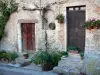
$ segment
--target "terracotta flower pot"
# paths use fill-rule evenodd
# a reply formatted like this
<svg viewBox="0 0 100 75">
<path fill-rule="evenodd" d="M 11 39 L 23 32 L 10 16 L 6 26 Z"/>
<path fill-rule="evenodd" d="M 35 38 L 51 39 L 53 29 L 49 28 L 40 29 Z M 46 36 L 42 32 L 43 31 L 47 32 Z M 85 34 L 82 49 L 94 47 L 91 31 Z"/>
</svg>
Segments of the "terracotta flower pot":
<svg viewBox="0 0 100 75">
<path fill-rule="evenodd" d="M 3 59 L 2 57 L 1 62 L 6 63 L 10 62 L 9 61 L 8 59 L 4 58 Z"/>
<path fill-rule="evenodd" d="M 28 57 L 28 54 L 25 54 L 23 55 L 25 59 L 28 59 L 29 55 Z"/>
<path fill-rule="evenodd" d="M 96 26 L 89 26 L 86 28 L 90 30 L 93 29 L 98 29 L 98 25 L 94 25 Z"/>
<path fill-rule="evenodd" d="M 78 54 L 78 51 L 74 50 L 70 50 L 67 52 L 71 53 Z"/>
<path fill-rule="evenodd" d="M 63 23 L 63 21 L 62 20 L 58 20 L 58 23 Z"/>
<path fill-rule="evenodd" d="M 81 58 L 81 60 L 84 60 L 84 58 Z"/>
<path fill-rule="evenodd" d="M 53 69 L 52 64 L 51 63 L 47 63 L 42 66 L 42 71 L 49 71 Z"/>
<path fill-rule="evenodd" d="M 98 29 L 98 26 L 96 25 L 97 26 L 93 26 L 93 29 Z"/>
<path fill-rule="evenodd" d="M 87 29 L 89 30 L 93 29 L 93 26 L 88 26 Z"/>
</svg>

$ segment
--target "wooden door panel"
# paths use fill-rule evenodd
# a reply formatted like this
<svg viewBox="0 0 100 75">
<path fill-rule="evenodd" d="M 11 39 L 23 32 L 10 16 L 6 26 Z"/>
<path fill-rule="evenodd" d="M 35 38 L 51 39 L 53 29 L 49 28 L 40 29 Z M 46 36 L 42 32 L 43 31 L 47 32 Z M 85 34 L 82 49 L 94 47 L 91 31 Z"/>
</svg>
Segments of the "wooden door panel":
<svg viewBox="0 0 100 75">
<path fill-rule="evenodd" d="M 26 51 L 30 51 L 35 50 L 35 24 L 29 23 L 22 23 L 21 27 L 22 33 L 22 41 L 23 49 Z"/>
<path fill-rule="evenodd" d="M 72 11 L 67 11 L 67 16 L 68 14 L 67 18 L 68 24 L 67 28 L 68 26 L 68 46 L 75 46 L 81 49 L 82 50 L 84 50 L 85 44 L 85 30 L 86 29 L 82 28 L 82 26 L 85 21 L 85 10 L 77 10 L 79 11 L 74 10 Z"/>
</svg>

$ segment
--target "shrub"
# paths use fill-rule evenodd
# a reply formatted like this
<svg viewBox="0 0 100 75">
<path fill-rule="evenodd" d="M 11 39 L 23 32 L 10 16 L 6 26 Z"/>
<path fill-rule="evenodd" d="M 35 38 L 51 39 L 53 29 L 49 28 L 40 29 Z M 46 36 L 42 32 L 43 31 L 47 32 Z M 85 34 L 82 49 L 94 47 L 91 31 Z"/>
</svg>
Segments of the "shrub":
<svg viewBox="0 0 100 75">
<path fill-rule="evenodd" d="M 5 55 L 6 53 L 6 51 L 0 51 L 0 60 L 7 55 Z"/>
<path fill-rule="evenodd" d="M 61 54 L 67 56 L 68 56 L 68 52 L 62 51 Z"/>
<path fill-rule="evenodd" d="M 52 52 L 51 55 L 52 66 L 54 67 L 58 65 L 59 59 L 60 61 L 62 56 L 64 56 L 60 53 L 62 52 Z"/>
<path fill-rule="evenodd" d="M 81 58 L 84 58 L 84 52 L 81 52 L 80 55 Z"/>
<path fill-rule="evenodd" d="M 8 60 L 9 61 L 14 61 L 18 56 L 19 55 L 15 52 L 12 52 L 0 51 L 0 60 L 3 59 L 3 58 Z"/>
<path fill-rule="evenodd" d="M 77 50 L 79 49 L 75 46 L 70 46 L 66 49 L 69 50 Z"/>
<path fill-rule="evenodd" d="M 11 55 L 11 60 L 15 61 L 14 60 L 18 57 L 18 55 L 16 52 L 12 52 Z"/>
<path fill-rule="evenodd" d="M 14 3 L 13 5 L 14 0 L 11 0 L 9 5 L 8 7 L 8 2 L 4 2 L 7 0 L 4 1 L 0 1 L 2 4 L 0 7 L 0 14 L 1 12 L 0 19 L 0 40 L 1 40 L 4 34 L 5 24 L 6 26 L 7 21 L 8 21 L 10 16 L 13 12 L 17 11 L 18 7 L 18 5 Z"/>
<path fill-rule="evenodd" d="M 32 62 L 33 60 L 35 64 L 41 64 L 42 65 L 51 61 L 51 57 L 49 53 L 45 51 L 40 51 L 36 52 L 32 60 Z"/>
<path fill-rule="evenodd" d="M 61 58 L 63 55 L 63 53 L 59 51 L 39 51 L 37 52 L 36 52 L 31 61 L 35 63 L 35 64 L 39 64 L 43 65 L 47 63 L 51 63 L 52 65 L 50 66 L 54 67 L 58 65 L 58 61 L 62 59 Z M 67 54 L 67 53 L 66 52 L 66 54 Z"/>
</svg>

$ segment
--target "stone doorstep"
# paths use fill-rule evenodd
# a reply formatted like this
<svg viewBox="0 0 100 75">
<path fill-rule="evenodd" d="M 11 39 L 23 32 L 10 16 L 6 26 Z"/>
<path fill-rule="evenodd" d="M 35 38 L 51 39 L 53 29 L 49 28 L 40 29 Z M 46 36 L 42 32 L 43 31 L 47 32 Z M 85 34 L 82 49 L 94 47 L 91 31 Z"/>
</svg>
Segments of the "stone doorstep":
<svg viewBox="0 0 100 75">
<path fill-rule="evenodd" d="M 59 73 L 63 73 L 65 75 L 78 75 L 79 74 L 83 64 L 83 60 L 82 62 L 81 58 L 79 54 L 76 54 L 70 53 L 68 57 L 61 57 L 61 59 L 58 63 L 58 66 L 53 68 L 53 71 Z"/>
<path fill-rule="evenodd" d="M 63 73 L 64 75 L 78 75 L 80 73 L 82 65 L 76 66 L 75 67 L 75 63 L 74 65 L 66 65 L 68 66 L 64 65 L 60 65 L 56 67 L 53 68 L 53 71 L 57 73 Z M 70 73 L 71 74 L 69 74 L 69 73 Z"/>
<path fill-rule="evenodd" d="M 29 55 L 28 59 L 25 59 L 23 55 L 24 54 L 26 53 L 20 53 L 18 58 L 15 59 L 16 63 L 20 63 L 19 64 L 26 62 L 30 62 L 32 57 L 33 57 L 33 54 L 29 54 Z"/>
<path fill-rule="evenodd" d="M 76 61 L 72 61 L 68 60 L 70 61 L 65 61 L 61 60 L 60 62 L 59 60 L 58 66 L 60 67 L 67 66 L 71 66 L 80 68 L 83 64 L 83 61 L 75 62 Z"/>
<path fill-rule="evenodd" d="M 24 54 L 27 54 L 27 52 L 21 52 L 23 53 L 18 53 L 19 57 L 23 57 Z M 33 55 L 33 53 L 28 53 L 29 57 L 32 57 Z"/>
<path fill-rule="evenodd" d="M 16 63 L 21 64 L 25 62 L 30 62 L 32 60 L 30 59 L 24 59 L 24 57 L 19 57 L 15 59 Z"/>
<path fill-rule="evenodd" d="M 59 67 L 55 67 L 54 66 L 53 71 L 57 73 L 62 73 L 64 75 L 77 75 L 81 72 L 76 69 L 70 69 L 72 68 L 68 69 L 70 68 Z"/>
</svg>

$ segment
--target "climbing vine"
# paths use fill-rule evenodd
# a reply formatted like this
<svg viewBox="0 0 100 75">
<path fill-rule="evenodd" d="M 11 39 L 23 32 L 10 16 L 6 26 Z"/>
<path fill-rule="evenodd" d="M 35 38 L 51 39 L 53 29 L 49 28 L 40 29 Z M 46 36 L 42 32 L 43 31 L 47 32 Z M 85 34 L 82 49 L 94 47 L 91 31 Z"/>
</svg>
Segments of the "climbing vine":
<svg viewBox="0 0 100 75">
<path fill-rule="evenodd" d="M 18 4 L 15 4 L 13 0 L 11 0 L 10 3 L 2 1 L 0 1 L 2 4 L 0 7 L 0 40 L 1 40 L 4 34 L 5 24 L 6 26 L 7 21 L 8 21 L 10 16 L 13 12 L 17 11 L 18 7 Z"/>
</svg>

